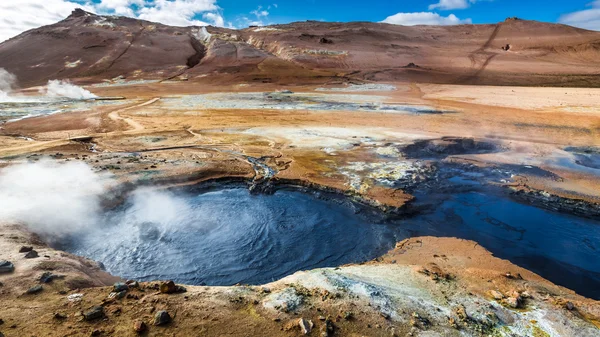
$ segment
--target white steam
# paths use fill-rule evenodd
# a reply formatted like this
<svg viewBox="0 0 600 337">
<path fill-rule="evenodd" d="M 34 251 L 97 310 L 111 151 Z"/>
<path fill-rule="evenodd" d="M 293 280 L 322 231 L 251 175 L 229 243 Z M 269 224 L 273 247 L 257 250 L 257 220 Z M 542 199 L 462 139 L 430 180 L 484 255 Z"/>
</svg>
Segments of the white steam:
<svg viewBox="0 0 600 337">
<path fill-rule="evenodd" d="M 14 74 L 10 73 L 3 68 L 0 68 L 0 102 L 8 101 L 9 96 L 16 84 L 16 77 Z"/>
<path fill-rule="evenodd" d="M 39 91 L 49 97 L 63 97 L 73 99 L 90 99 L 98 97 L 89 91 L 79 86 L 77 86 L 65 80 L 50 80 L 45 88 L 43 88 Z"/>
<path fill-rule="evenodd" d="M 23 224 L 32 231 L 43 236 L 49 240 L 56 240 L 85 231 L 99 230 L 112 224 L 106 223 L 102 202 L 108 194 L 110 186 L 116 183 L 110 176 L 94 172 L 90 166 L 81 162 L 60 163 L 49 160 L 43 160 L 38 162 L 14 165 L 0 170 L 0 226 L 8 224 Z M 135 210 L 135 219 L 110 218 L 113 223 L 134 221 L 142 226 L 146 223 L 160 224 L 173 222 L 182 214 L 187 214 L 187 205 L 184 200 L 169 193 L 147 189 L 141 189 L 134 192 L 129 201 L 131 210 Z M 131 212 L 123 212 L 122 217 L 131 216 Z"/>
<path fill-rule="evenodd" d="M 96 98 L 98 96 L 79 86 L 73 84 L 66 80 L 50 80 L 45 87 L 40 88 L 39 92 L 48 98 L 67 98 L 77 100 Z M 20 96 L 16 96 L 13 92 L 16 86 L 17 81 L 17 77 L 3 68 L 0 68 L 0 102 L 21 102 L 34 100 L 39 102 L 39 98 Z"/>
<path fill-rule="evenodd" d="M 132 206 L 130 209 L 134 215 L 135 219 L 131 219 L 139 223 L 177 223 L 180 219 L 182 215 L 187 215 L 189 208 L 185 201 L 170 193 L 164 191 L 158 192 L 151 189 L 141 189 L 135 191 L 130 199 Z"/>
<path fill-rule="evenodd" d="M 85 229 L 95 224 L 96 216 L 100 209 L 100 197 L 106 189 L 102 179 L 97 175 L 84 163 L 74 162 L 59 164 L 48 160 L 35 163 L 21 164 L 7 167 L 0 171 L 0 221 L 12 223 L 16 222 L 26 224 L 33 231 L 46 235 L 57 236 Z"/>
</svg>

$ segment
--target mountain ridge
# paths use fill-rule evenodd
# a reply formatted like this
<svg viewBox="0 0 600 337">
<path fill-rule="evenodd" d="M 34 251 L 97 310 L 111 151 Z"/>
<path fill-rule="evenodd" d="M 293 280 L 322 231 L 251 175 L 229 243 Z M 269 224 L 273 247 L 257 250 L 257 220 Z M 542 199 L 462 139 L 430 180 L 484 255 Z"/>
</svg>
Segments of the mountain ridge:
<svg viewBox="0 0 600 337">
<path fill-rule="evenodd" d="M 71 79 L 84 82 L 98 82 L 119 76 L 131 79 L 155 79 L 214 80 L 228 82 L 269 82 L 296 83 L 352 81 L 413 81 L 433 83 L 517 85 L 600 86 L 600 33 L 563 25 L 516 19 L 511 19 L 495 24 L 446 26 L 402 26 L 383 23 L 361 22 L 342 23 L 310 21 L 235 30 L 210 26 L 204 27 L 176 27 L 125 17 L 97 15 L 77 9 L 65 19 L 54 24 L 30 30 L 0 44 L 0 66 L 17 76 L 21 87 L 40 85 L 51 79 Z"/>
</svg>

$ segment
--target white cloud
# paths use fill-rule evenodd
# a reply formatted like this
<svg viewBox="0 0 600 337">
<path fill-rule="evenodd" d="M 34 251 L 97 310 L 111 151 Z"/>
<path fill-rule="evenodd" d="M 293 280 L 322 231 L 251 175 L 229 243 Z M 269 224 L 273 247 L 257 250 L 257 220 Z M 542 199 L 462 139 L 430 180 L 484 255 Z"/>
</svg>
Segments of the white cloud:
<svg viewBox="0 0 600 337">
<path fill-rule="evenodd" d="M 136 15 L 131 7 L 133 5 L 140 6 L 144 6 L 144 0 L 101 0 L 100 4 L 97 4 L 95 7 L 101 11 L 110 12 L 114 12 L 114 14 L 124 16 L 129 16 L 131 17 Z"/>
<path fill-rule="evenodd" d="M 216 0 L 156 0 L 152 1 L 146 0 L 143 7 L 139 11 L 138 17 L 141 19 L 158 22 L 170 25 L 179 26 L 202 25 L 207 25 L 202 21 L 195 19 L 195 16 L 201 13 L 212 12 L 215 16 L 216 20 L 221 21 L 222 17 L 216 12 L 220 9 L 216 4 Z M 217 16 L 221 18 L 218 20 Z"/>
<path fill-rule="evenodd" d="M 440 15 L 436 13 L 428 12 L 419 12 L 415 13 L 400 13 L 390 16 L 381 22 L 385 23 L 409 26 L 418 25 L 448 25 L 469 24 L 473 23 L 471 19 L 466 19 L 462 20 L 453 14 L 446 17 Z"/>
<path fill-rule="evenodd" d="M 103 0 L 99 3 L 93 3 L 89 0 L 22 0 L 16 1 L 0 0 L 0 43 L 27 30 L 45 25 L 52 24 L 65 18 L 76 8 L 82 8 L 87 11 L 102 14 L 112 14 L 133 17 L 177 26 L 206 25 L 225 26 L 224 19 L 217 4 L 217 0 Z M 199 16 L 206 21 L 198 20 Z"/>
<path fill-rule="evenodd" d="M 600 31 L 600 0 L 596 0 L 589 4 L 591 8 L 575 12 L 562 15 L 559 19 L 559 22 L 565 24 L 586 29 Z"/>
<path fill-rule="evenodd" d="M 257 19 L 261 19 L 263 17 L 267 17 L 270 13 L 266 10 L 264 10 L 262 6 L 258 6 L 258 8 L 257 9 L 250 12 L 250 14 L 254 15 Z M 271 7 L 272 6 L 268 6 L 269 10 Z"/>
<path fill-rule="evenodd" d="M 251 18 L 247 16 L 242 16 L 238 18 L 238 26 L 242 27 L 251 26 L 266 26 L 265 22 L 270 14 L 268 10 L 263 9 L 261 5 L 257 9 L 250 12 Z M 268 5 L 267 9 L 271 9 L 272 7 L 277 8 L 276 4 Z"/>
<path fill-rule="evenodd" d="M 438 9 L 443 10 L 464 9 L 468 8 L 472 2 L 475 2 L 472 0 L 441 0 L 437 3 L 429 6 L 429 10 L 433 10 Z"/>
<path fill-rule="evenodd" d="M 79 7 L 91 11 L 93 8 L 69 1 L 61 0 L 24 0 L 14 1 L 0 0 L 0 42 L 17 35 L 24 31 L 44 25 L 51 24 L 63 19 L 70 14 L 72 10 Z"/>
</svg>

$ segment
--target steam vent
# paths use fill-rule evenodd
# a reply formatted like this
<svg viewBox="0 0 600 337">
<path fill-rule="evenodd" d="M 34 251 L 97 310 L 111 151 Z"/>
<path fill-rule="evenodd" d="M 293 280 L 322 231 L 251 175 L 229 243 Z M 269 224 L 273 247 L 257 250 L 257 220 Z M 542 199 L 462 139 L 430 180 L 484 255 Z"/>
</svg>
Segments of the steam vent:
<svg viewBox="0 0 600 337">
<path fill-rule="evenodd" d="M 352 2 L 330 1 L 263 3 L 252 1 L 197 0 L 121 1 L 30 0 L 0 3 L 0 337 L 43 336 L 248 336 L 583 337 L 600 336 L 600 41 L 599 3 L 579 1 L 549 5 L 536 0 L 521 9 L 508 1 Z"/>
</svg>

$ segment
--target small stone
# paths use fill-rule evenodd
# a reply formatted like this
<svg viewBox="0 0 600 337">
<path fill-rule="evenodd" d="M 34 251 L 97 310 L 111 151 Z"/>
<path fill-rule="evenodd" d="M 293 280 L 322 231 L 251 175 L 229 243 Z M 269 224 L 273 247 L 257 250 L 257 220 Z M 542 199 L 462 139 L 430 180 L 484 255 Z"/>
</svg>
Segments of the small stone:
<svg viewBox="0 0 600 337">
<path fill-rule="evenodd" d="M 520 308 L 522 305 L 522 300 L 520 296 L 511 296 L 513 297 L 509 297 L 504 300 L 507 306 L 508 306 L 515 309 L 518 308 Z"/>
<path fill-rule="evenodd" d="M 25 253 L 29 252 L 33 250 L 33 247 L 29 246 L 23 246 L 19 249 L 19 253 Z"/>
<path fill-rule="evenodd" d="M 140 286 L 138 281 L 132 280 L 128 280 L 126 283 L 129 288 L 139 288 L 139 286 Z"/>
<path fill-rule="evenodd" d="M 32 250 L 28 252 L 27 253 L 24 257 L 28 259 L 31 259 L 39 257 L 39 255 L 37 251 L 33 250 Z"/>
<path fill-rule="evenodd" d="M 351 312 L 344 312 L 343 318 L 346 320 L 351 320 L 354 316 L 355 315 Z"/>
<path fill-rule="evenodd" d="M 569 301 L 569 303 L 568 301 L 565 305 L 565 308 L 570 311 L 574 310 L 575 308 L 574 304 L 573 303 Z"/>
<path fill-rule="evenodd" d="M 103 318 L 105 317 L 104 308 L 101 306 L 96 306 L 94 307 L 93 307 L 89 310 L 83 313 L 84 318 L 86 321 L 90 321 Z"/>
<path fill-rule="evenodd" d="M 125 291 L 121 291 L 119 292 L 112 292 L 108 295 L 108 299 L 120 299 L 124 298 L 127 294 L 127 292 Z"/>
<path fill-rule="evenodd" d="M 145 322 L 139 320 L 134 322 L 134 326 L 133 327 L 135 332 L 140 333 L 142 333 L 146 331 L 147 330 L 147 326 Z"/>
<path fill-rule="evenodd" d="M 45 272 L 41 275 L 40 279 L 40 283 L 50 283 L 54 280 L 56 279 L 63 278 L 64 276 L 52 274 L 51 272 Z"/>
<path fill-rule="evenodd" d="M 0 321 L 0 325 L 4 324 L 4 322 L 1 318 Z"/>
<path fill-rule="evenodd" d="M 97 329 L 93 331 L 92 330 L 91 336 L 100 336 L 102 335 L 102 331 Z"/>
<path fill-rule="evenodd" d="M 5 260 L 0 260 L 0 273 L 9 273 L 13 272 L 15 268 L 14 267 L 13 263 L 10 262 Z"/>
<path fill-rule="evenodd" d="M 170 324 L 168 323 L 172 322 L 172 318 L 168 312 L 167 311 L 161 310 L 156 313 L 154 319 L 154 325 L 158 326 L 163 325 Z"/>
<path fill-rule="evenodd" d="M 29 288 L 26 292 L 26 294 L 36 294 L 42 291 L 43 291 L 43 287 L 40 285 L 36 285 L 36 286 Z"/>
<path fill-rule="evenodd" d="M 72 294 L 67 296 L 67 300 L 70 302 L 78 302 L 82 300 L 83 296 L 83 294 L 77 293 L 76 294 Z"/>
<path fill-rule="evenodd" d="M 67 319 L 67 316 L 61 313 L 55 313 L 53 317 L 58 320 L 63 320 Z"/>
<path fill-rule="evenodd" d="M 324 316 L 320 316 L 317 318 L 321 321 L 325 321 L 326 319 L 326 317 Z"/>
<path fill-rule="evenodd" d="M 381 317 L 382 317 L 387 320 L 391 319 L 390 318 L 390 315 L 389 314 L 384 312 L 380 312 Z"/>
<path fill-rule="evenodd" d="M 314 326 L 313 322 L 311 320 L 307 320 L 303 318 L 301 318 L 298 320 L 298 324 L 303 334 L 306 335 L 310 334 Z"/>
<path fill-rule="evenodd" d="M 177 287 L 175 283 L 171 280 L 169 281 L 160 283 L 160 288 L 159 288 L 161 293 L 170 294 L 174 293 L 177 291 Z"/>
<path fill-rule="evenodd" d="M 501 293 L 495 290 L 491 290 L 490 293 L 491 296 L 496 300 L 502 300 L 504 297 L 505 296 Z"/>
<path fill-rule="evenodd" d="M 335 328 L 335 327 L 332 321 L 328 319 L 324 321 L 326 322 L 325 323 L 321 328 L 321 336 L 324 337 L 328 337 L 333 336 Z"/>
<path fill-rule="evenodd" d="M 113 285 L 113 290 L 118 293 L 123 291 L 127 291 L 129 288 L 127 284 L 119 282 L 118 282 Z"/>
</svg>

